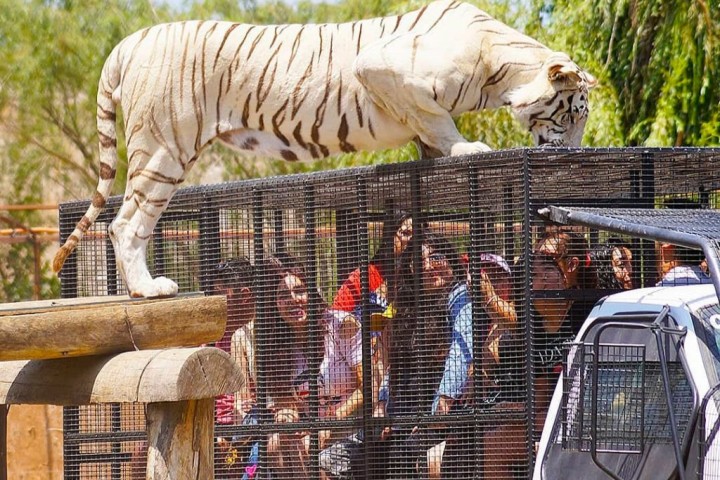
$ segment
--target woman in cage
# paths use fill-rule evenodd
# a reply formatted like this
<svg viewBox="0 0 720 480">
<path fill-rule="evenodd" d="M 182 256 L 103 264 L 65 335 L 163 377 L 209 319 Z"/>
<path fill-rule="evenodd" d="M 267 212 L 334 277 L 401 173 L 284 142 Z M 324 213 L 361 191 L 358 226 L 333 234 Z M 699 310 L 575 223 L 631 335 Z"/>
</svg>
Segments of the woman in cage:
<svg viewBox="0 0 720 480">
<path fill-rule="evenodd" d="M 341 420 L 356 415 L 363 402 L 362 341 L 362 320 L 361 271 L 358 267 L 348 277 L 339 290 L 332 305 L 325 315 L 325 353 L 320 369 L 320 380 L 323 395 L 320 401 L 325 407 L 324 414 L 326 418 Z M 387 349 L 383 333 L 388 319 L 392 317 L 392 294 L 395 288 L 400 255 L 405 251 L 413 236 L 412 216 L 405 212 L 400 212 L 393 215 L 391 220 L 384 222 L 380 244 L 368 267 L 369 300 L 370 315 L 385 321 L 376 322 L 371 335 L 373 394 L 374 416 L 384 416 L 384 402 L 379 401 L 381 383 L 387 374 Z M 364 431 L 345 432 L 340 439 L 324 439 L 332 443 L 320 453 L 320 467 L 325 478 L 342 479 L 355 477 L 359 468 L 360 453 L 364 437 Z M 328 442 L 321 441 L 321 448 Z"/>
<path fill-rule="evenodd" d="M 537 436 L 541 432 L 554 386 L 561 368 L 564 345 L 573 340 L 592 307 L 594 302 L 582 301 L 556 295 L 553 291 L 595 288 L 596 274 L 591 263 L 587 241 L 584 236 L 576 232 L 553 229 L 545 231 L 535 246 L 532 261 L 532 309 L 530 319 L 535 325 L 535 336 L 533 343 L 535 354 L 534 362 L 536 370 L 534 389 L 537 411 L 534 428 Z"/>
<path fill-rule="evenodd" d="M 455 288 L 455 296 L 450 297 L 449 310 L 453 328 L 450 349 L 445 361 L 443 376 L 436 391 L 432 409 L 432 415 L 440 415 L 471 408 L 473 389 L 473 305 L 479 308 L 476 321 L 486 333 L 482 338 L 479 383 L 474 390 L 481 407 L 493 408 L 500 403 L 505 408 L 514 406 L 506 402 L 514 401 L 513 379 L 520 373 L 513 368 L 511 357 L 516 346 L 514 335 L 517 324 L 517 315 L 512 297 L 512 279 L 510 266 L 501 256 L 490 253 L 481 253 L 479 260 L 481 268 L 478 277 L 478 298 L 473 302 L 458 302 L 459 295 L 468 295 L 472 281 L 468 271 L 467 287 Z M 474 466 L 474 457 L 472 449 L 472 429 L 462 431 L 456 431 L 427 452 L 428 479 L 443 478 L 465 478 Z M 488 430 L 484 451 L 488 456 L 484 470 L 487 478 L 496 478 L 497 472 L 492 460 L 498 453 L 509 462 L 524 455 L 522 435 L 518 439 L 518 428 L 522 429 L 522 422 L 502 421 L 495 427 Z M 502 435 L 503 441 L 498 442 L 498 435 Z M 502 452 L 495 452 L 497 447 L 502 448 Z"/>
<path fill-rule="evenodd" d="M 452 244 L 445 237 L 429 232 L 422 232 L 421 247 L 408 248 L 403 255 L 399 277 L 395 316 L 391 324 L 390 335 L 390 363 L 388 412 L 391 417 L 412 421 L 418 416 L 426 415 L 431 411 L 437 386 L 442 378 L 445 360 L 450 347 L 452 327 L 456 317 L 469 303 L 465 279 L 465 270 Z M 435 430 L 406 427 L 401 424 L 393 427 L 389 457 L 388 478 L 417 478 L 424 466 L 427 450 L 442 440 Z M 421 240 L 416 236 L 412 241 Z"/>
<path fill-rule="evenodd" d="M 632 253 L 627 245 L 619 237 L 611 237 L 606 240 L 605 243 L 595 246 L 590 253 L 591 262 L 597 275 L 597 288 L 606 289 L 633 289 L 633 280 Z"/>
<path fill-rule="evenodd" d="M 261 335 L 267 340 L 262 351 L 273 354 L 272 371 L 265 372 L 268 396 L 268 408 L 276 423 L 296 422 L 308 416 L 308 401 L 313 373 L 317 368 L 321 354 L 319 343 L 309 336 L 315 333 L 319 336 L 323 325 L 310 326 L 308 306 L 314 306 L 317 312 L 322 312 L 325 306 L 318 292 L 308 289 L 304 270 L 298 262 L 285 254 L 268 258 L 264 271 L 268 277 L 259 281 L 266 283 L 272 294 L 266 306 L 267 329 Z M 272 433 L 268 436 L 267 453 L 270 467 L 274 478 L 310 479 L 314 477 L 308 466 L 309 436 L 303 432 Z"/>
</svg>

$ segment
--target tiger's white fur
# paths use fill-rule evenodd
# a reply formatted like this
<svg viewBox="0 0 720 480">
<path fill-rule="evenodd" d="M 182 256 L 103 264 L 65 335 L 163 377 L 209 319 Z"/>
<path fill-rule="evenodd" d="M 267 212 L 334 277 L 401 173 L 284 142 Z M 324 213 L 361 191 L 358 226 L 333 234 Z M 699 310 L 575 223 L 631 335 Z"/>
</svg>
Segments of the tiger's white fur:
<svg viewBox="0 0 720 480">
<path fill-rule="evenodd" d="M 260 155 L 295 160 L 318 158 L 343 152 L 397 147 L 415 139 L 423 151 L 435 155 L 458 155 L 490 150 L 482 141 L 468 142 L 457 131 L 452 118 L 464 112 L 510 105 L 539 144 L 579 146 L 588 112 L 587 97 L 596 80 L 573 63 L 567 55 L 553 51 L 466 3 L 442 0 L 403 15 L 339 24 L 259 26 L 217 21 L 192 21 L 157 25 L 132 34 L 119 43 L 106 60 L 99 83 L 97 118 L 101 163 L 99 184 L 90 208 L 53 259 L 56 272 L 97 217 L 111 192 L 117 164 L 116 105 L 123 107 L 129 167 L 124 202 L 109 229 L 119 269 L 132 296 L 154 297 L 176 295 L 178 286 L 166 277 L 151 278 L 146 265 L 146 244 L 159 218 L 202 150 L 215 138 L 233 147 Z"/>
</svg>

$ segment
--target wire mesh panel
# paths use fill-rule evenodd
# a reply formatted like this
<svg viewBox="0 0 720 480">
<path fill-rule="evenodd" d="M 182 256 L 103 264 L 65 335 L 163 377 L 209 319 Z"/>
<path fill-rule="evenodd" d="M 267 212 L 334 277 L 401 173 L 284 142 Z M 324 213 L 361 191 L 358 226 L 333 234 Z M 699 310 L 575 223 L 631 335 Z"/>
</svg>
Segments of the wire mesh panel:
<svg viewBox="0 0 720 480">
<path fill-rule="evenodd" d="M 432 160 L 188 188 L 178 192 L 153 233 L 147 261 L 153 275 L 165 275 L 179 283 L 181 292 L 201 291 L 228 296 L 228 322 L 224 336 L 214 344 L 235 358 L 248 381 L 242 390 L 216 399 L 215 468 L 216 478 L 361 478 L 374 479 L 443 478 L 527 478 L 532 467 L 534 440 L 538 437 L 565 343 L 572 338 L 595 300 L 610 292 L 658 280 L 653 245 L 582 228 L 562 229 L 543 223 L 533 210 L 559 200 L 579 205 L 660 206 L 665 198 L 689 197 L 714 207 L 720 152 L 615 150 L 515 150 L 470 157 Z M 142 478 L 144 455 L 142 405 L 65 409 L 65 478 Z M 106 230 L 119 206 L 115 197 L 64 267 L 61 287 L 65 297 L 125 293 Z M 61 235 L 66 238 L 89 204 L 81 201 L 61 207 Z M 616 277 L 611 261 L 617 256 L 625 271 Z M 686 174 L 690 180 L 672 180 Z"/>
<path fill-rule="evenodd" d="M 594 352 L 590 345 L 578 344 L 573 346 L 564 374 L 564 392 L 563 447 L 571 450 L 590 451 L 592 438 L 596 439 L 596 452 L 642 453 L 646 443 L 672 443 L 667 403 L 665 398 L 659 362 L 645 362 L 645 347 L 641 345 L 601 345 L 599 352 Z M 686 375 L 680 362 L 670 362 L 668 366 L 679 438 L 683 439 L 691 414 L 693 395 Z M 592 425 L 593 402 L 596 410 L 594 432 Z M 598 364 L 596 381 L 593 365 L 596 355 Z M 593 388 L 597 388 L 597 393 L 593 395 Z"/>
</svg>

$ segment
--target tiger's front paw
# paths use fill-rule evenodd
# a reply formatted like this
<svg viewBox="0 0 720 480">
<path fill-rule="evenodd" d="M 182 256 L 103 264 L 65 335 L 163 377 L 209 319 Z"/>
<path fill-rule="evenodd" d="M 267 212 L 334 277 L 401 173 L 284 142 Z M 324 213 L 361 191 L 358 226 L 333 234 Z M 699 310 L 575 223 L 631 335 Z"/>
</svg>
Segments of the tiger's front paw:
<svg viewBox="0 0 720 480">
<path fill-rule="evenodd" d="M 450 151 L 451 156 L 456 156 L 493 151 L 490 147 L 482 142 L 479 141 L 475 142 L 471 142 L 457 143 L 452 146 Z"/>
<path fill-rule="evenodd" d="M 168 278 L 161 276 L 147 282 L 144 282 L 138 285 L 135 289 L 131 291 L 130 296 L 134 298 L 138 298 L 142 297 L 147 298 L 154 298 L 173 297 L 177 295 L 179 289 L 177 284 Z"/>
</svg>

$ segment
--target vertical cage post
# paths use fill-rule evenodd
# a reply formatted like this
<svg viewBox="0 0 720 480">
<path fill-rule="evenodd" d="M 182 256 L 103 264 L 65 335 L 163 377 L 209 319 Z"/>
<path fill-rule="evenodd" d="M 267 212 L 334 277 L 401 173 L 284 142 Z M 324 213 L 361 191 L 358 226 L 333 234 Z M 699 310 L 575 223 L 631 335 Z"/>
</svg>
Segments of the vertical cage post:
<svg viewBox="0 0 720 480">
<path fill-rule="evenodd" d="M 268 337 L 266 331 L 270 322 L 268 305 L 266 301 L 260 301 L 256 308 L 255 332 L 256 344 L 256 377 L 257 387 L 256 394 L 257 404 L 261 410 L 259 421 L 261 425 L 270 423 L 272 420 L 266 408 L 268 401 L 266 379 L 267 369 L 266 355 L 273 353 L 264 349 L 267 345 Z M 263 203 L 263 192 L 257 185 L 252 191 L 253 253 L 256 273 L 252 283 L 258 299 L 271 298 L 272 286 L 264 260 L 264 226 Z M 268 479 L 267 458 L 267 435 L 263 429 L 259 442 L 259 461 L 258 479 Z"/>
<path fill-rule="evenodd" d="M 214 274 L 215 268 L 221 261 L 221 251 L 220 212 L 213 197 L 207 193 L 203 193 L 202 207 L 200 208 L 199 223 L 199 251 L 201 256 L 199 277 L 200 275 L 200 289 L 205 292 L 212 292 L 213 283 L 216 279 Z"/>
<path fill-rule="evenodd" d="M 107 295 L 118 295 L 118 290 L 117 267 L 115 253 L 109 235 L 108 235 L 105 242 L 106 264 L 107 288 Z"/>
<path fill-rule="evenodd" d="M 7 425 L 8 405 L 0 405 L 0 480 L 7 480 Z"/>
<path fill-rule="evenodd" d="M 361 478 L 371 480 L 375 478 L 375 459 L 371 454 L 376 441 L 374 433 L 372 394 L 372 372 L 371 329 L 369 273 L 370 258 L 369 253 L 369 241 L 368 226 L 369 222 L 367 180 L 361 176 L 357 176 L 357 183 L 358 233 L 357 237 L 359 257 L 361 293 L 361 308 L 362 362 L 363 400 L 362 411 L 365 439 L 363 443 L 364 473 Z"/>
<path fill-rule="evenodd" d="M 480 197 L 481 193 L 479 177 L 480 172 L 476 161 L 471 160 L 468 170 L 470 217 L 469 265 L 471 281 L 470 288 L 471 299 L 475 300 L 481 298 L 480 280 L 481 276 L 480 253 L 484 247 L 483 240 L 483 224 L 489 217 L 481 213 Z M 473 432 L 474 447 L 473 472 L 483 472 L 483 446 L 481 441 L 483 434 L 487 428 L 477 415 L 479 411 L 478 406 L 481 400 L 478 391 L 482 392 L 481 386 L 483 382 L 482 375 L 482 339 L 487 335 L 488 329 L 486 317 L 480 315 L 479 303 L 475 302 L 476 307 L 472 308 L 472 327 L 473 349 L 472 353 L 473 369 L 473 383 L 475 390 L 473 394 L 473 408 L 475 415 Z"/>
<path fill-rule="evenodd" d="M 522 302 L 517 302 L 523 304 L 523 315 L 518 317 L 518 321 L 525 325 L 525 345 L 527 345 L 527 352 L 525 356 L 526 380 L 525 391 L 527 392 L 526 409 L 528 413 L 527 438 L 528 452 L 528 465 L 531 472 L 534 465 L 534 426 L 536 418 L 535 406 L 535 399 L 533 393 L 533 386 L 535 382 L 534 360 L 536 352 L 535 337 L 535 326 L 532 320 L 531 307 L 532 303 L 531 299 L 532 293 L 531 277 L 532 273 L 531 263 L 532 249 L 532 235 L 530 224 L 531 188 L 532 183 L 530 163 L 530 158 L 526 150 L 523 154 L 522 168 L 523 172 L 523 239 L 523 252 L 524 266 L 522 264 L 524 280 L 524 297 Z"/>
<path fill-rule="evenodd" d="M 322 359 L 322 350 L 320 346 L 324 339 L 324 335 L 320 328 L 322 312 L 317 302 L 309 301 L 307 316 L 309 320 L 307 327 L 308 339 L 312 353 L 310 357 L 311 370 L 312 374 L 309 384 L 309 409 L 313 417 L 319 416 L 319 390 L 318 386 L 319 366 Z M 309 183 L 304 186 L 304 211 L 305 233 L 304 241 L 306 277 L 307 292 L 318 292 L 316 260 L 317 246 L 315 189 L 313 185 Z M 314 429 L 310 436 L 309 472 L 319 472 L 319 437 L 319 431 Z M 277 222 L 277 211 L 274 211 L 274 218 Z M 309 300 L 316 298 L 315 294 L 309 297 Z M 282 226 L 282 217 L 280 216 L 280 226 Z"/>
<path fill-rule="evenodd" d="M 74 406 L 67 406 L 63 408 L 63 435 L 64 439 L 63 444 L 63 480 L 80 480 L 80 444 L 75 440 L 68 442 L 68 436 L 76 437 L 80 432 L 79 427 L 80 407 Z"/>
<path fill-rule="evenodd" d="M 79 416 L 79 407 L 63 407 L 63 479 L 68 480 L 79 480 L 79 465 L 71 460 L 78 458 L 80 452 L 78 443 L 66 441 L 69 434 L 79 434 L 79 426 L 77 420 Z M 75 298 L 78 294 L 77 267 L 77 251 L 74 251 L 66 260 L 60 275 L 61 285 L 61 298 Z M 75 224 L 74 217 L 68 212 L 66 207 L 61 204 L 59 208 L 59 224 L 60 244 L 64 243 L 74 229 Z M 70 278 L 69 272 L 73 273 L 73 278 Z"/>
<path fill-rule="evenodd" d="M 639 176 L 636 186 L 637 208 L 655 208 L 655 155 L 648 151 L 642 151 L 640 158 L 641 162 Z M 654 242 L 642 239 L 635 239 L 633 242 L 633 248 L 640 252 L 640 256 L 644 264 L 642 270 L 645 274 L 643 280 L 642 287 L 648 287 L 654 286 L 657 280 L 652 276 L 647 274 L 647 272 L 654 272 L 657 259 Z"/>
</svg>

